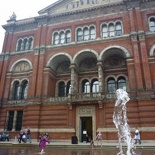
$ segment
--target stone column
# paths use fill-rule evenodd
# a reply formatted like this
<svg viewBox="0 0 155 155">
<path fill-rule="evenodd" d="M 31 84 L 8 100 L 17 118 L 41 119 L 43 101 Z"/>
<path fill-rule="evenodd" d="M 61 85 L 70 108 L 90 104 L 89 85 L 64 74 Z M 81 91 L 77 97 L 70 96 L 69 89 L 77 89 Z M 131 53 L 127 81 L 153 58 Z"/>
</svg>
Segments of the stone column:
<svg viewBox="0 0 155 155">
<path fill-rule="evenodd" d="M 103 73 L 103 65 L 101 61 L 97 63 L 98 67 L 98 73 L 99 87 L 99 91 L 101 94 L 104 90 L 103 89 L 103 80 L 104 82 Z"/>
<path fill-rule="evenodd" d="M 71 64 L 70 68 L 71 70 L 71 94 L 74 94 L 78 92 L 78 75 L 77 71 L 76 66 L 75 64 Z"/>
<path fill-rule="evenodd" d="M 16 125 L 17 115 L 17 111 L 14 111 L 13 126 L 12 131 L 16 131 Z"/>
</svg>

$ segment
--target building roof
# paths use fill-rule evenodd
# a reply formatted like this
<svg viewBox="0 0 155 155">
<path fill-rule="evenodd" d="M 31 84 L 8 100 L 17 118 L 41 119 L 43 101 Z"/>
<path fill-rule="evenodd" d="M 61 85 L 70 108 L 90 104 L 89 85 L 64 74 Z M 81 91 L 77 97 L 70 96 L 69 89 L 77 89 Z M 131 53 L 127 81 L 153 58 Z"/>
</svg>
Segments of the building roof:
<svg viewBox="0 0 155 155">
<path fill-rule="evenodd" d="M 123 2 L 125 0 L 58 0 L 58 1 L 46 7 L 38 12 L 40 16 L 41 15 L 47 14 L 52 15 L 64 13 L 70 12 L 79 11 L 90 9 L 97 7 L 113 5 L 115 5 Z"/>
</svg>

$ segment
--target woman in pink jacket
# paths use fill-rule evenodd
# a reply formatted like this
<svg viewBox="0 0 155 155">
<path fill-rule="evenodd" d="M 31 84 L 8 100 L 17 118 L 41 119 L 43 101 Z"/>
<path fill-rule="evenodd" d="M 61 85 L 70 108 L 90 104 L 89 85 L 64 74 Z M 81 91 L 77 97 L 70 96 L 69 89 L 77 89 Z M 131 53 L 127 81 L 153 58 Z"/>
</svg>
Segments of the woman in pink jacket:
<svg viewBox="0 0 155 155">
<path fill-rule="evenodd" d="M 46 146 L 46 142 L 51 143 L 49 141 L 48 134 L 44 134 L 43 138 L 42 136 L 39 142 L 39 146 L 41 149 L 41 154 L 46 153 L 44 151 Z"/>
</svg>

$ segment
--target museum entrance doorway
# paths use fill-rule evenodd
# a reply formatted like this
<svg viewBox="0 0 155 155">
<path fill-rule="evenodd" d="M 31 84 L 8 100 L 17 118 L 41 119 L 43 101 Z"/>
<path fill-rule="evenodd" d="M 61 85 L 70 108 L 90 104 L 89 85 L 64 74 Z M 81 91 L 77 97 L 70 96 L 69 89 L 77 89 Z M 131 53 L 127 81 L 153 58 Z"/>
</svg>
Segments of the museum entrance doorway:
<svg viewBox="0 0 155 155">
<path fill-rule="evenodd" d="M 83 141 L 82 137 L 83 139 L 83 131 L 84 129 L 87 130 L 88 137 L 92 140 L 93 139 L 95 139 L 96 135 L 96 119 L 95 106 L 77 106 L 76 109 L 76 135 L 79 141 L 81 142 Z"/>
<path fill-rule="evenodd" d="M 93 135 L 92 131 L 93 133 L 92 128 L 92 117 L 80 117 L 81 133 L 80 131 L 81 135 L 81 142 L 85 141 L 85 135 L 86 137 L 86 141 L 88 142 L 93 139 Z M 86 136 L 85 134 L 86 132 Z"/>
</svg>

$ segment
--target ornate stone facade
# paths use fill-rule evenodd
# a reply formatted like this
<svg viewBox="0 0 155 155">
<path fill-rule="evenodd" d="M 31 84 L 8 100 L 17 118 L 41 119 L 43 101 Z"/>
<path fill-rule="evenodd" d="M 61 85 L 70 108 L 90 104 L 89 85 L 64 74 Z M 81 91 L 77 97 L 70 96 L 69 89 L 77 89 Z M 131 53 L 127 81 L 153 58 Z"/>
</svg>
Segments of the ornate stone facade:
<svg viewBox="0 0 155 155">
<path fill-rule="evenodd" d="M 40 133 L 47 132 L 55 140 L 70 140 L 73 135 L 76 135 L 81 142 L 82 140 L 82 132 L 85 128 L 88 132 L 89 139 L 95 139 L 97 131 L 101 131 L 105 140 L 117 140 L 117 134 L 112 119 L 113 111 L 115 100 L 115 89 L 122 88 L 126 90 L 131 98 L 128 104 L 128 115 L 131 131 L 134 131 L 136 126 L 140 129 L 143 140 L 152 140 L 155 135 L 155 116 L 154 112 L 155 92 L 155 74 L 154 70 L 155 66 L 155 7 L 154 0 L 91 0 L 65 0 L 56 2 L 39 11 L 39 16 L 20 20 L 12 16 L 3 27 L 6 31 L 4 40 L 4 44 L 0 58 L 0 132 L 7 131 L 14 137 L 22 126 L 26 128 L 28 125 L 31 129 L 33 139 L 37 139 Z M 29 48 L 24 47 L 29 44 Z M 22 49 L 21 51 L 16 49 Z"/>
</svg>

